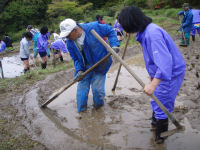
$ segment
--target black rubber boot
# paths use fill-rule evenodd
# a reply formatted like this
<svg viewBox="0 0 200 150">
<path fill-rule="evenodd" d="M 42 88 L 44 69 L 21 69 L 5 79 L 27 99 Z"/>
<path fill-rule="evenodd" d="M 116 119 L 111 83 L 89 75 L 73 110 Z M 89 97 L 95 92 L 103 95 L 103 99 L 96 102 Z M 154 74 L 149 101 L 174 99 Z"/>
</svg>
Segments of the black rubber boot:
<svg viewBox="0 0 200 150">
<path fill-rule="evenodd" d="M 164 142 L 164 138 L 160 137 L 161 133 L 167 131 L 168 131 L 168 119 L 165 119 L 159 120 L 157 118 L 156 123 L 156 135 L 155 140 L 156 144 L 162 144 Z"/>
<path fill-rule="evenodd" d="M 60 61 L 63 62 L 63 56 L 60 56 Z"/>
<path fill-rule="evenodd" d="M 28 69 L 24 69 L 24 73 L 27 73 Z"/>
<path fill-rule="evenodd" d="M 192 41 L 195 41 L 195 36 L 193 34 L 192 38 Z"/>
<path fill-rule="evenodd" d="M 41 64 L 42 69 L 46 69 L 47 63 L 47 62 Z"/>
<path fill-rule="evenodd" d="M 154 111 L 152 114 L 152 122 L 151 123 L 152 127 L 156 127 L 156 119 L 154 115 L 155 115 Z"/>
</svg>

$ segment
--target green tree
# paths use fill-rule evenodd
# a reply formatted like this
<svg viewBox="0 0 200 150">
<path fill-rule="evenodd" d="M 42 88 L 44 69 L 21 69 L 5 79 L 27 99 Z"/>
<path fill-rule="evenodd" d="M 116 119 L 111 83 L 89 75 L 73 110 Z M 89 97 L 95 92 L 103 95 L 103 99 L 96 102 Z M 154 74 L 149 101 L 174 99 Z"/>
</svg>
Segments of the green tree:
<svg viewBox="0 0 200 150">
<path fill-rule="evenodd" d="M 50 0 L 20 0 L 16 1 L 13 1 L 8 4 L 4 10 L 0 15 L 0 27 L 2 30 L 0 33 L 4 32 L 13 31 L 17 31 L 24 28 L 29 24 L 35 25 L 41 23 L 41 20 L 46 19 L 47 15 L 46 14 L 47 8 L 48 10 L 48 5 L 50 2 Z"/>
</svg>

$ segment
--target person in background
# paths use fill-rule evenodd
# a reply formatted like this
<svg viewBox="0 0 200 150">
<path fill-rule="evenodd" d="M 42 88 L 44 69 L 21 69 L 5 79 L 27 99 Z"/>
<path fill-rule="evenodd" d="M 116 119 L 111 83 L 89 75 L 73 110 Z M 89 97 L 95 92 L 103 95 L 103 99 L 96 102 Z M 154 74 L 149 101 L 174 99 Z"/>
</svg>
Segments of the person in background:
<svg viewBox="0 0 200 150">
<path fill-rule="evenodd" d="M 66 42 L 62 39 L 59 39 L 55 40 L 55 41 L 51 43 L 50 49 L 54 51 L 53 52 L 56 54 L 56 58 L 60 58 L 60 61 L 63 62 L 63 57 L 61 53 L 61 51 L 64 53 L 68 53 L 67 46 L 66 47 Z"/>
<path fill-rule="evenodd" d="M 48 34 L 48 28 L 45 26 L 43 26 L 40 31 L 40 33 L 38 37 L 38 44 L 37 42 L 38 50 L 39 54 L 42 60 L 42 61 L 41 65 L 42 69 L 46 69 L 47 63 L 47 56 L 46 58 L 47 54 L 47 49 L 50 42 L 51 41 L 48 41 L 49 38 L 47 34 Z"/>
<path fill-rule="evenodd" d="M 32 41 L 33 39 L 34 45 L 33 51 L 34 57 L 34 58 L 36 61 L 37 62 L 38 62 L 38 58 L 37 57 L 38 53 L 38 49 L 37 45 L 38 37 L 40 33 L 40 31 L 36 28 L 34 28 L 30 25 L 28 25 L 26 30 L 29 32 L 31 32 L 33 36 Z"/>
<path fill-rule="evenodd" d="M 33 36 L 31 32 L 26 32 L 20 42 L 20 57 L 24 64 L 24 73 L 25 73 L 30 70 L 29 65 L 30 49 L 29 50 L 30 46 L 30 43 L 32 39 Z"/>
<path fill-rule="evenodd" d="M 98 66 L 84 77 L 83 78 L 82 73 L 91 67 L 101 59 L 107 55 L 108 53 L 105 47 L 92 35 L 91 30 L 94 29 L 102 37 L 108 37 L 110 42 L 110 46 L 117 52 L 119 51 L 119 43 L 117 39 L 116 34 L 112 27 L 106 24 L 101 24 L 97 22 L 97 21 L 85 24 L 77 24 L 74 20 L 70 19 L 64 19 L 60 24 L 60 38 L 67 38 L 67 47 L 69 51 L 70 55 L 74 62 L 75 72 L 75 76 L 74 80 L 78 80 L 77 95 L 77 109 L 78 113 L 85 111 L 87 107 L 88 96 L 91 85 L 92 90 L 94 106 L 97 109 L 104 105 L 105 89 L 105 85 L 106 75 L 112 63 L 112 59 L 110 57 Z"/>
<path fill-rule="evenodd" d="M 193 23 L 192 25 L 193 20 L 193 16 L 192 12 L 189 8 L 189 4 L 187 3 L 185 3 L 182 5 L 184 10 L 184 15 L 182 21 L 182 23 L 180 27 L 181 28 L 179 29 L 184 31 L 184 36 L 183 34 L 181 42 L 180 46 L 189 46 L 190 42 L 190 32 L 192 31 Z M 185 35 L 185 39 L 184 37 Z"/>
<path fill-rule="evenodd" d="M 184 59 L 181 54 L 175 43 L 168 33 L 163 29 L 156 24 L 152 23 L 152 19 L 148 17 L 137 7 L 133 6 L 129 6 L 124 8 L 120 13 L 119 18 L 119 22 L 127 33 L 137 33 L 136 38 L 143 48 L 143 52 L 145 64 L 148 73 L 150 77 L 150 83 L 144 86 L 144 93 L 150 95 L 154 94 L 158 99 L 166 108 L 172 114 L 174 107 L 175 99 L 177 95 L 183 81 L 185 74 L 185 69 L 186 67 Z M 160 136 L 162 132 L 168 131 L 168 118 L 166 114 L 162 110 L 152 98 L 151 103 L 153 112 L 152 117 L 152 125 L 156 127 L 155 136 L 155 141 L 158 145 L 164 142 L 164 138 Z"/>
<path fill-rule="evenodd" d="M 0 52 L 3 52 L 6 48 L 6 43 L 4 41 L 0 40 Z"/>
<path fill-rule="evenodd" d="M 14 47 L 12 45 L 12 41 L 8 35 L 9 34 L 5 34 L 5 36 L 3 40 L 5 43 L 7 48 L 12 47 Z"/>
<path fill-rule="evenodd" d="M 200 38 L 200 10 L 198 9 L 192 9 L 192 7 L 189 8 L 191 9 L 193 16 L 193 27 L 191 32 L 192 40 L 193 41 L 195 41 L 195 36 L 197 30 L 198 33 Z M 177 14 L 180 15 L 184 15 L 184 11 L 181 11 Z"/>
<path fill-rule="evenodd" d="M 119 23 L 118 18 L 119 20 L 119 14 L 116 18 L 116 20 L 114 26 L 114 30 L 116 31 L 118 40 L 121 42 L 124 38 L 123 31 L 123 29 Z"/>
<path fill-rule="evenodd" d="M 53 31 L 51 31 L 50 34 L 53 35 L 54 40 L 55 42 L 58 38 L 59 40 L 59 35 Z"/>
<path fill-rule="evenodd" d="M 104 17 L 102 16 L 100 16 L 100 23 L 102 24 L 106 24 L 104 20 Z"/>
</svg>

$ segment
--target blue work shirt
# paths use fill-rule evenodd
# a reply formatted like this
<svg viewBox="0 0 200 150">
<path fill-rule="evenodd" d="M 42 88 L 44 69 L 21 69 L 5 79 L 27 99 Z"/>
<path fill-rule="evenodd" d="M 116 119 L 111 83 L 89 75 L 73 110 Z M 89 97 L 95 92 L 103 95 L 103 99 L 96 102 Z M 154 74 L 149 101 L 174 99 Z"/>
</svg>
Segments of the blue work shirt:
<svg viewBox="0 0 200 150">
<path fill-rule="evenodd" d="M 198 23 L 200 23 L 200 10 L 198 9 L 191 9 L 193 16 L 193 24 Z M 184 15 L 184 11 L 181 11 L 177 14 L 180 15 Z"/>
<path fill-rule="evenodd" d="M 176 77 L 185 72 L 185 62 L 180 52 L 172 39 L 166 31 L 160 27 L 155 24 L 151 23 L 150 23 L 143 32 L 138 32 L 137 35 L 137 41 L 140 42 L 140 43 L 143 48 L 143 53 L 146 67 L 147 71 L 151 78 L 155 78 L 163 80 L 171 80 L 171 79 Z"/>
<path fill-rule="evenodd" d="M 119 46 L 119 42 L 117 38 L 116 32 L 114 31 L 112 27 L 106 24 L 99 24 L 98 21 L 94 21 L 96 22 L 93 22 L 85 24 L 79 24 L 79 25 L 83 30 L 85 32 L 85 36 L 83 48 L 84 57 L 83 56 L 75 42 L 71 40 L 67 40 L 67 47 L 72 58 L 74 62 L 75 72 L 75 77 L 77 73 L 79 70 L 84 71 L 88 69 L 86 66 L 86 63 L 88 67 L 89 66 L 93 65 L 96 63 L 106 55 L 108 54 L 108 52 L 105 47 L 101 44 L 91 32 L 92 28 L 93 29 L 102 37 L 108 37 L 109 41 L 111 47 L 118 46 Z M 111 57 L 108 58 L 110 59 L 102 63 L 94 69 L 94 71 L 104 73 L 102 74 L 106 74 L 110 67 L 112 63 L 112 61 Z"/>
<path fill-rule="evenodd" d="M 1 41 L 0 53 L 1 52 L 3 52 L 6 48 L 6 43 L 3 41 Z"/>
<path fill-rule="evenodd" d="M 62 39 L 57 39 L 59 40 L 55 40 L 52 44 L 51 42 L 51 49 L 60 50 L 64 51 L 63 52 L 63 53 L 67 53 L 68 52 L 66 44 Z"/>
<path fill-rule="evenodd" d="M 38 46 L 38 52 L 46 52 L 46 51 L 48 47 L 48 38 L 47 34 L 44 35 L 40 33 L 38 37 L 37 48 Z"/>
<path fill-rule="evenodd" d="M 184 14 L 182 21 L 182 25 L 181 26 L 184 30 L 184 32 L 190 32 L 192 30 L 193 26 L 193 15 L 191 10 L 187 10 Z"/>
</svg>

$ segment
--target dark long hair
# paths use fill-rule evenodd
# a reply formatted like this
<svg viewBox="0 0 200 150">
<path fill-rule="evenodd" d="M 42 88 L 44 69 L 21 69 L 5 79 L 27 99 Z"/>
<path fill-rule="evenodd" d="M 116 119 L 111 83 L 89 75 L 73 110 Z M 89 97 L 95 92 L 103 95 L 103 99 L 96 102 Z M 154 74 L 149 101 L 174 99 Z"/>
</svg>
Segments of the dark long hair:
<svg viewBox="0 0 200 150">
<path fill-rule="evenodd" d="M 119 22 L 125 31 L 128 33 L 143 32 L 145 30 L 146 26 L 152 22 L 152 19 L 146 16 L 138 7 L 134 6 L 128 6 L 123 9 L 122 10 L 119 15 Z"/>
</svg>

